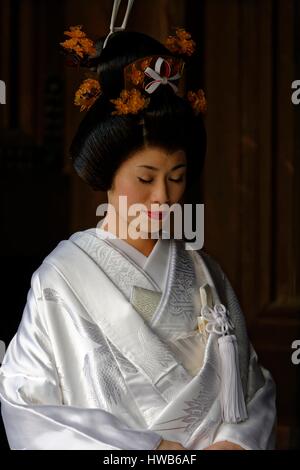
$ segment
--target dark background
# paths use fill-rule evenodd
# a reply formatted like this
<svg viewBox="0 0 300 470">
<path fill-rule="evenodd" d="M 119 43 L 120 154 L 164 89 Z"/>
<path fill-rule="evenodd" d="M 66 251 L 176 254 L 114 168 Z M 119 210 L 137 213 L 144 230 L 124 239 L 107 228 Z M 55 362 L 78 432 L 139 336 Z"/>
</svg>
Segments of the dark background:
<svg viewBox="0 0 300 470">
<path fill-rule="evenodd" d="M 234 286 L 246 316 L 250 337 L 263 365 L 271 371 L 277 384 L 278 412 L 277 449 L 299 448 L 299 367 L 291 363 L 291 343 L 300 337 L 300 317 L 299 185 L 300 179 L 299 139 L 300 108 L 291 103 L 291 82 L 300 78 L 300 0 L 136 0 L 127 29 L 146 32 L 163 42 L 174 26 L 185 27 L 197 42 L 198 54 L 187 79 L 188 88 L 203 86 L 209 103 L 206 124 L 208 135 L 208 152 L 204 175 L 199 178 L 199 192 L 193 196 L 195 202 L 203 200 L 205 204 L 205 250 L 218 260 Z M 113 0 L 0 0 L 0 79 L 7 83 L 7 102 L 0 106 L 0 141 L 1 267 L 2 283 L 0 339 L 8 344 L 19 324 L 33 272 L 60 240 L 67 238 L 76 231 L 94 226 L 99 221 L 95 215 L 97 206 L 106 200 L 106 194 L 90 190 L 75 173 L 68 158 L 68 147 L 82 115 L 73 104 L 73 95 L 85 74 L 65 67 L 58 43 L 64 40 L 63 32 L 71 25 L 82 24 L 89 38 L 108 33 Z M 2 429 L 0 448 L 8 446 Z"/>
</svg>

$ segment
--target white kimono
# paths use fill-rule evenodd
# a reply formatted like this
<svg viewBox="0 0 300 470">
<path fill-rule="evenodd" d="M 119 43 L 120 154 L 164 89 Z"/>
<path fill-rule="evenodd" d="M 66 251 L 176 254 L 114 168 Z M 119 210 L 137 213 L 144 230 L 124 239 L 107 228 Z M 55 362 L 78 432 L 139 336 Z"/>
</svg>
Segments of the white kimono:
<svg viewBox="0 0 300 470">
<path fill-rule="evenodd" d="M 248 341 L 243 315 L 229 282 L 217 263 L 204 253 L 187 249 L 183 241 L 159 239 L 148 258 L 124 241 L 100 229 L 88 229 L 60 242 L 32 275 L 30 289 L 20 325 L 6 352 L 0 372 L 0 388 L 1 410 L 9 444 L 12 449 L 101 449 L 112 450 L 155 449 L 162 438 L 179 442 L 187 449 L 202 449 L 217 441 L 228 440 L 248 449 L 274 449 L 274 430 L 276 418 L 274 383 L 269 372 L 257 364 L 257 355 Z M 235 328 L 239 351 L 239 366 L 248 415 L 248 419 L 239 423 L 223 423 L 221 408 L 220 358 L 216 333 L 211 332 L 206 339 L 197 329 L 197 320 L 201 307 L 199 286 L 209 285 L 215 302 L 220 301 L 225 304 Z"/>
</svg>

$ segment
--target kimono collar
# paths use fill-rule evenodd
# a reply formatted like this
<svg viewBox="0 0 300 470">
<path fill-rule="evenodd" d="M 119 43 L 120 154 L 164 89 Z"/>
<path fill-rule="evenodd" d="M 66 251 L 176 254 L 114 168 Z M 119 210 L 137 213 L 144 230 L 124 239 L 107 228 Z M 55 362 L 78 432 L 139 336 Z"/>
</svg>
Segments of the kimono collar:
<svg viewBox="0 0 300 470">
<path fill-rule="evenodd" d="M 113 246 L 115 246 L 121 250 L 148 274 L 156 283 L 162 291 L 165 287 L 168 261 L 169 252 L 168 248 L 170 241 L 169 239 L 158 239 L 151 252 L 148 257 L 124 240 L 119 238 L 111 232 L 102 229 L 100 224 L 96 229 L 88 229 L 87 232 L 96 231 L 97 235 L 98 236 L 104 239 L 108 239 L 109 243 Z"/>
</svg>

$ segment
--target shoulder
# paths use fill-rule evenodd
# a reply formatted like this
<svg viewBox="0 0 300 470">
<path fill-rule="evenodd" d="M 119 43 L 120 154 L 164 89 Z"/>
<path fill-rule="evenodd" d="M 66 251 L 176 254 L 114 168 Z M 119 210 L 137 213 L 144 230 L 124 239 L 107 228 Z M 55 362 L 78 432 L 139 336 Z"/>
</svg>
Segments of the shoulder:
<svg viewBox="0 0 300 470">
<path fill-rule="evenodd" d="M 221 266 L 218 260 L 217 260 L 212 256 L 202 249 L 197 252 L 201 258 L 209 271 L 212 278 L 221 297 L 225 303 L 232 305 L 238 303 L 238 300 L 236 296 L 235 292 L 229 279 L 226 273 Z"/>
<path fill-rule="evenodd" d="M 210 254 L 205 251 L 206 250 L 200 249 L 202 250 L 198 250 L 197 252 L 203 260 L 207 266 L 207 267 L 216 271 L 216 270 L 223 276 L 225 276 L 223 269 L 221 267 L 219 262 Z"/>
<path fill-rule="evenodd" d="M 74 264 L 74 250 L 78 249 L 72 241 L 73 237 L 75 238 L 81 235 L 84 232 L 76 232 L 71 234 L 69 238 L 64 239 L 58 242 L 51 252 L 46 255 L 39 266 L 33 273 L 31 277 L 31 286 L 35 293 L 41 289 L 41 284 L 43 284 L 45 280 L 49 280 L 49 278 L 55 274 L 55 267 L 61 263 L 68 264 Z"/>
<path fill-rule="evenodd" d="M 206 251 L 203 249 L 199 249 L 201 250 L 194 250 L 193 255 L 194 256 L 202 261 L 206 267 L 214 282 L 218 284 L 223 284 L 227 281 L 227 277 L 220 264 L 218 260 Z"/>
<path fill-rule="evenodd" d="M 245 318 L 241 306 L 234 289 L 227 275 L 222 268 L 219 262 L 213 257 L 204 250 L 199 250 L 197 253 L 201 258 L 205 264 L 211 276 L 213 282 L 218 293 L 222 303 L 230 310 L 231 316 L 235 318 L 235 321 L 245 323 Z"/>
</svg>

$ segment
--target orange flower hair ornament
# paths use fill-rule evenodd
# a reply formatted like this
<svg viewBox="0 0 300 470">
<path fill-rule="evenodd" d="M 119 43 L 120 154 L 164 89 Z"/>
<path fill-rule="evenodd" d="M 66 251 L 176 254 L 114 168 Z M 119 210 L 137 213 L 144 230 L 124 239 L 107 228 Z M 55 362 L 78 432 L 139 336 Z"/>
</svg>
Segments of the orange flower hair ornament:
<svg viewBox="0 0 300 470">
<path fill-rule="evenodd" d="M 97 80 L 89 78 L 84 80 L 75 94 L 74 103 L 77 106 L 81 106 L 80 111 L 88 110 L 92 106 L 99 96 L 101 92 L 100 84 Z"/>
<path fill-rule="evenodd" d="M 195 52 L 196 44 L 191 38 L 191 34 L 186 31 L 182 28 L 177 28 L 175 32 L 175 36 L 170 36 L 165 40 L 165 45 L 172 53 L 182 55 L 186 55 L 191 56 Z"/>
<path fill-rule="evenodd" d="M 187 98 L 190 102 L 193 109 L 196 115 L 200 114 L 198 113 L 205 114 L 207 110 L 207 101 L 205 97 L 204 91 L 200 88 L 197 92 L 191 91 L 190 90 L 187 94 Z"/>
<path fill-rule="evenodd" d="M 140 91 L 136 89 L 129 90 L 122 90 L 120 97 L 114 100 L 110 100 L 115 106 L 116 110 L 111 115 L 115 115 L 136 114 L 147 106 L 149 102 L 149 99 L 145 99 L 142 95 Z"/>
<path fill-rule="evenodd" d="M 68 65 L 88 65 L 89 60 L 96 52 L 96 48 L 94 43 L 91 39 L 87 38 L 86 34 L 82 30 L 82 25 L 78 25 L 76 26 L 71 26 L 69 31 L 64 31 L 64 34 L 70 38 L 59 44 L 64 48 L 64 49 L 69 58 Z"/>
</svg>

